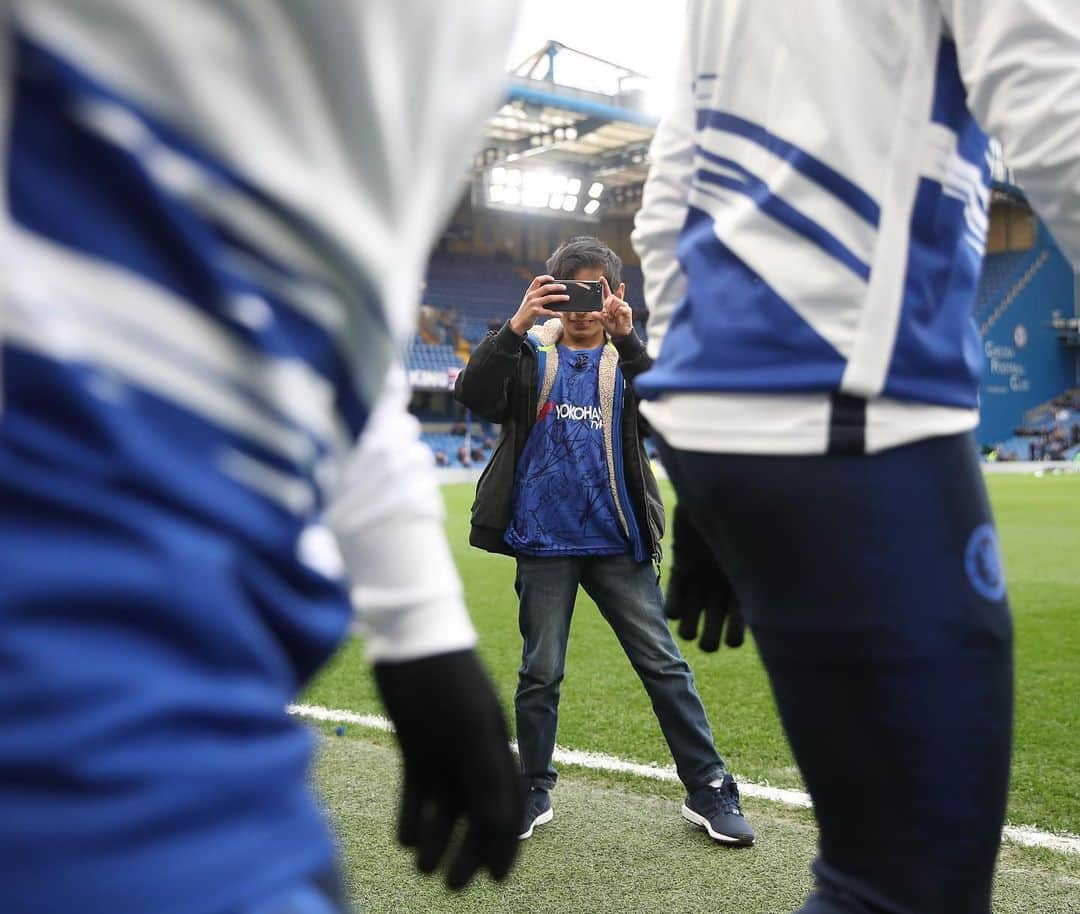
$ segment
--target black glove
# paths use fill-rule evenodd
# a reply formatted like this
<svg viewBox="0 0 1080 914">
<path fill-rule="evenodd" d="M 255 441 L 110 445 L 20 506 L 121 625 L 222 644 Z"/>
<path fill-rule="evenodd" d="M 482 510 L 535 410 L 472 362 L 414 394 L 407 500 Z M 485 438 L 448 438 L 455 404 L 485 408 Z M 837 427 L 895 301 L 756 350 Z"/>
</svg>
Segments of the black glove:
<svg viewBox="0 0 1080 914">
<path fill-rule="evenodd" d="M 719 647 L 723 631 L 726 646 L 734 648 L 742 645 L 745 635 L 745 621 L 731 584 L 709 547 L 681 505 L 677 503 L 674 514 L 672 549 L 673 560 L 665 602 L 665 612 L 668 618 L 679 620 L 677 632 L 680 638 L 691 640 L 697 636 L 701 613 L 706 615 L 698 646 L 705 652 L 715 652 Z"/>
<path fill-rule="evenodd" d="M 478 870 L 487 868 L 495 880 L 501 881 L 509 870 L 519 847 L 518 834 L 523 814 L 524 787 L 509 745 L 507 727 L 492 684 L 473 650 L 467 650 L 398 663 L 375 664 L 375 679 L 383 701 L 394 724 L 404 760 L 404 782 L 397 837 L 402 844 L 416 849 L 417 867 L 423 872 L 433 872 L 447 850 L 455 822 L 463 817 L 467 826 L 463 840 L 447 870 L 447 885 L 454 890 L 464 887 Z"/>
</svg>

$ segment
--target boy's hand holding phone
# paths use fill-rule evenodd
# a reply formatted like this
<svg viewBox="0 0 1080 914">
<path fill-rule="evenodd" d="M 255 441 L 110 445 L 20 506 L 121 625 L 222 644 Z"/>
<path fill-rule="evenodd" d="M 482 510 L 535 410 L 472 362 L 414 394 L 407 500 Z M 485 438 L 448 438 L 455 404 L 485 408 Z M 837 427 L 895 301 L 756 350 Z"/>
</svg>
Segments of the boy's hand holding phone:
<svg viewBox="0 0 1080 914">
<path fill-rule="evenodd" d="M 524 336 L 540 317 L 558 317 L 557 313 L 548 306 L 569 301 L 570 297 L 566 292 L 566 286 L 549 275 L 536 276 L 529 286 L 517 311 L 509 320 L 511 329 L 520 336 Z"/>
</svg>

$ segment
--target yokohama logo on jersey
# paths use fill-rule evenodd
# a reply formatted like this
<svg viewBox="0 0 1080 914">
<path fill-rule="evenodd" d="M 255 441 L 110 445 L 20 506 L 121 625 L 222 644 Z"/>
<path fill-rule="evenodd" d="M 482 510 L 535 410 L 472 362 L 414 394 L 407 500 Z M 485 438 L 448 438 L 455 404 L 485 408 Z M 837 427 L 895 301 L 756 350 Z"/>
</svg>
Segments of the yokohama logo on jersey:
<svg viewBox="0 0 1080 914">
<path fill-rule="evenodd" d="M 541 410 L 539 418 L 541 421 L 553 413 L 556 418 L 566 421 L 588 421 L 594 429 L 602 429 L 602 414 L 599 408 L 593 405 L 587 406 L 579 406 L 565 403 L 557 404 L 548 401 Z"/>
</svg>

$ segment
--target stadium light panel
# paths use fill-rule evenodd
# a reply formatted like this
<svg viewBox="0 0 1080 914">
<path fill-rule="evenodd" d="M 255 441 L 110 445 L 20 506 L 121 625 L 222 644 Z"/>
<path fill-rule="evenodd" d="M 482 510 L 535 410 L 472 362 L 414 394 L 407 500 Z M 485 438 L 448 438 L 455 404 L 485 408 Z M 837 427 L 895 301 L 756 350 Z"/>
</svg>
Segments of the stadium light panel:
<svg viewBox="0 0 1080 914">
<path fill-rule="evenodd" d="M 567 141 L 572 141 L 576 140 L 578 136 L 578 132 L 576 128 L 572 127 L 568 127 L 565 132 L 565 136 Z"/>
<path fill-rule="evenodd" d="M 489 166 L 486 172 L 480 198 L 484 204 L 496 209 L 524 211 L 539 215 L 544 214 L 553 217 L 563 214 L 570 214 L 578 218 L 589 218 L 595 221 L 602 208 L 596 190 L 598 185 L 603 193 L 602 182 L 574 176 L 570 173 L 550 167 L 513 167 L 504 160 L 498 164 Z M 586 189 L 595 196 L 585 196 Z"/>
<path fill-rule="evenodd" d="M 599 198 L 603 192 L 605 186 L 600 182 L 593 182 L 588 191 L 589 197 L 594 199 L 594 200 Z"/>
<path fill-rule="evenodd" d="M 552 174 L 548 171 L 543 169 L 524 172 L 522 184 L 527 191 L 540 191 L 547 192 Z"/>
<path fill-rule="evenodd" d="M 549 200 L 549 195 L 546 190 L 541 187 L 532 187 L 525 190 L 521 197 L 521 202 L 523 206 L 533 208 L 538 208 L 547 207 Z"/>
</svg>

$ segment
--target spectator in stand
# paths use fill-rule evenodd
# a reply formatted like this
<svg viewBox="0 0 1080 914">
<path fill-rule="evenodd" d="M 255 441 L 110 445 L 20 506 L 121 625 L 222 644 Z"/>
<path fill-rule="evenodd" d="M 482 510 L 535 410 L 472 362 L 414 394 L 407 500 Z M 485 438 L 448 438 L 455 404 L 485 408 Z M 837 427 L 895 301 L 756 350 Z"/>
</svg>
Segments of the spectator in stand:
<svg viewBox="0 0 1080 914">
<path fill-rule="evenodd" d="M 437 345 L 441 342 L 442 330 L 439 321 L 439 310 L 433 306 L 424 304 L 420 308 L 418 330 L 421 342 L 427 345 Z"/>
<path fill-rule="evenodd" d="M 439 345 L 452 345 L 455 341 L 459 332 L 459 322 L 460 316 L 458 310 L 454 307 L 444 309 L 440 309 L 438 313 L 438 318 L 440 330 Z"/>
<path fill-rule="evenodd" d="M 459 326 L 455 325 L 453 329 L 454 335 L 454 341 L 453 345 L 455 354 L 463 362 L 467 362 L 471 353 L 471 346 Z"/>
</svg>

